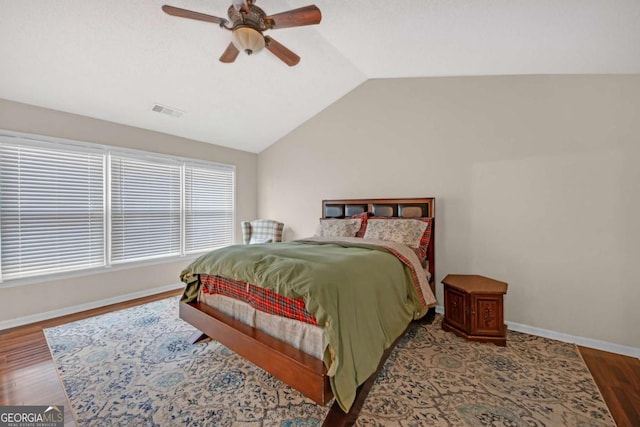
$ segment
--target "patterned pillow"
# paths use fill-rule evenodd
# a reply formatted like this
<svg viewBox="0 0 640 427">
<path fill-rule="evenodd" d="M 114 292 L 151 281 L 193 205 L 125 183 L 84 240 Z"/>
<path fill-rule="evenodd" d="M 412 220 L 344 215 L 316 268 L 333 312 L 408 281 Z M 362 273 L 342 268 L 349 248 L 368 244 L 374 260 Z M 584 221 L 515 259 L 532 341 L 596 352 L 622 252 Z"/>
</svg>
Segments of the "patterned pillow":
<svg viewBox="0 0 640 427">
<path fill-rule="evenodd" d="M 315 236 L 326 237 L 354 237 L 360 228 L 362 221 L 361 219 L 321 219 Z"/>
<path fill-rule="evenodd" d="M 431 238 L 432 218 L 415 218 L 411 219 L 397 218 L 380 218 L 372 217 L 368 219 L 367 227 L 364 238 L 369 238 L 378 239 L 396 242 L 404 244 L 417 250 L 417 254 L 422 261 L 426 259 L 428 246 Z"/>
<path fill-rule="evenodd" d="M 427 253 L 430 242 L 432 236 L 433 222 L 433 218 L 429 217 L 414 218 L 421 221 L 427 223 L 427 228 L 426 228 L 420 241 L 420 245 L 418 249 L 419 249 L 420 253 L 419 257 L 421 261 L 427 260 Z"/>
<path fill-rule="evenodd" d="M 350 216 L 349 218 L 356 219 L 361 219 L 362 223 L 360 228 L 354 237 L 363 238 L 366 231 L 367 221 L 371 214 L 368 212 L 364 212 L 362 213 Z"/>
</svg>

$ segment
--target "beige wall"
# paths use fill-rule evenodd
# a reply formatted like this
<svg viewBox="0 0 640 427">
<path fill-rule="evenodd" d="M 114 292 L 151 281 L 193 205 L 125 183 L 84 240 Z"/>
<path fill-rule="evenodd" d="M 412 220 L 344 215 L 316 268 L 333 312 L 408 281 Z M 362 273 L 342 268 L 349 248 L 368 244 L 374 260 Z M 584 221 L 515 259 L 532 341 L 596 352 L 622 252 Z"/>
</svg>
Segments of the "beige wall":
<svg viewBox="0 0 640 427">
<path fill-rule="evenodd" d="M 257 155 L 249 153 L 132 127 L 8 101 L 0 99 L 0 129 L 110 145 L 231 164 L 236 166 L 236 241 L 241 241 L 239 222 L 243 220 L 255 218 L 257 213 L 257 184 L 256 179 Z M 143 292 L 156 288 L 179 283 L 179 273 L 188 263 L 187 258 L 182 260 L 141 267 L 107 270 L 94 274 L 5 288 L 0 287 L 0 323 L 14 319 L 91 303 L 124 295 Z"/>
<path fill-rule="evenodd" d="M 437 226 L 436 230 L 437 284 L 448 273 L 484 274 L 510 283 L 505 301 L 506 321 L 636 348 L 640 346 L 640 267 L 640 222 L 637 217 L 640 207 L 640 76 L 537 76 L 369 80 L 258 156 L 259 215 L 285 221 L 285 240 L 313 234 L 324 198 L 436 196 Z M 442 288 L 438 284 L 438 300 L 442 302 Z"/>
</svg>

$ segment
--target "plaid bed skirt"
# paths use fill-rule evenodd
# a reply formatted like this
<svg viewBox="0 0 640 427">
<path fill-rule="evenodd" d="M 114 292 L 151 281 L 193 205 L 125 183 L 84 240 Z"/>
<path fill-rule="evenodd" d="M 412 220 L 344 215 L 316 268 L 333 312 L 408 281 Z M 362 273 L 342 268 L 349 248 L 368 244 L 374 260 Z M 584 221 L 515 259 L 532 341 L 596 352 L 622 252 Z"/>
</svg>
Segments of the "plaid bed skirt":
<svg viewBox="0 0 640 427">
<path fill-rule="evenodd" d="M 317 325 L 317 321 L 315 317 L 305 309 L 305 304 L 303 299 L 296 299 L 288 298 L 278 294 L 273 291 L 244 282 L 218 276 L 200 275 L 200 282 L 202 286 L 202 292 L 208 294 L 217 294 L 233 298 L 240 301 L 247 303 L 256 309 L 267 313 L 300 321 L 313 325 Z"/>
</svg>

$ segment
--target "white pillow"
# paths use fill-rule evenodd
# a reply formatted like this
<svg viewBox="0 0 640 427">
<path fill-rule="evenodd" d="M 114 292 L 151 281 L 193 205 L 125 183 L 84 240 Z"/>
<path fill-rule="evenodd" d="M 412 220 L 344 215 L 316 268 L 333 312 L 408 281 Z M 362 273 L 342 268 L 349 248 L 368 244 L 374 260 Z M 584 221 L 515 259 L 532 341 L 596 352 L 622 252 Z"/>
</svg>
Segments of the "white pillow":
<svg viewBox="0 0 640 427">
<path fill-rule="evenodd" d="M 364 236 L 365 239 L 375 239 L 393 242 L 400 243 L 413 248 L 418 248 L 420 245 L 420 241 L 428 225 L 426 222 L 413 219 L 368 219 L 367 226 Z"/>
<path fill-rule="evenodd" d="M 321 219 L 315 236 L 324 237 L 354 237 L 361 227 L 362 219 Z"/>
</svg>

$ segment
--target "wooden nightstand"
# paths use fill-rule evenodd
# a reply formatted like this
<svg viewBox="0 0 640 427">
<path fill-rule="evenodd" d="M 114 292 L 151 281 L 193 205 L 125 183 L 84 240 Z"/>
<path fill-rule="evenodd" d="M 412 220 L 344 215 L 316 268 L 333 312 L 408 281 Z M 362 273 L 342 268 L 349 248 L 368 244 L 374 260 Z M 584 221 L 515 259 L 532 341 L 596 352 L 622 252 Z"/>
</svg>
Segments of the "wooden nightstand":
<svg viewBox="0 0 640 427">
<path fill-rule="evenodd" d="M 476 275 L 457 275 L 449 274 L 442 281 L 444 288 L 444 317 L 441 328 L 473 341 L 490 342 L 500 346 L 506 346 L 506 338 L 507 328 L 504 324 L 503 303 L 503 296 L 507 291 L 507 283 Z"/>
</svg>

